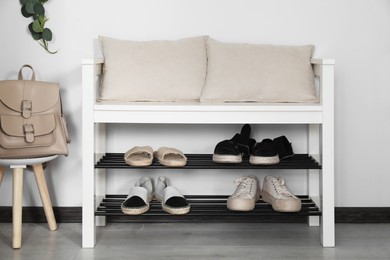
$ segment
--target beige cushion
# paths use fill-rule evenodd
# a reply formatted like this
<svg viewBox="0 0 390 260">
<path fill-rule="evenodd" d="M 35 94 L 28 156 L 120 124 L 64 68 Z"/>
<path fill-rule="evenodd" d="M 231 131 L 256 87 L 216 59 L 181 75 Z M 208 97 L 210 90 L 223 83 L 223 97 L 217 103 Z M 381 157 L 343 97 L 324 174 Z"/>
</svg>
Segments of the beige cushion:
<svg viewBox="0 0 390 260">
<path fill-rule="evenodd" d="M 100 93 L 100 100 L 127 101 L 187 101 L 199 100 L 206 76 L 207 59 L 205 37 L 198 37 L 188 38 L 175 41 L 148 41 L 142 42 L 121 40 L 104 37 L 99 37 L 102 47 L 103 54 L 105 59 L 104 68 L 104 76 Z"/>
<path fill-rule="evenodd" d="M 316 95 L 314 84 L 314 74 L 310 61 L 314 48 L 313 46 L 282 46 L 226 43 L 222 43 L 209 38 L 207 43 L 208 65 L 206 83 L 200 101 L 203 102 L 318 102 L 319 100 Z"/>
</svg>

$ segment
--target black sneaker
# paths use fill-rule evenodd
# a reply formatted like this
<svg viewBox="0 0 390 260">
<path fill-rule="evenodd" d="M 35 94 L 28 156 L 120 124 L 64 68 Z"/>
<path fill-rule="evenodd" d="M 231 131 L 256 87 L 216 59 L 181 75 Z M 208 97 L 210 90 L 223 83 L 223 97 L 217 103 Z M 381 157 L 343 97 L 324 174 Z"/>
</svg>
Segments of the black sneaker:
<svg viewBox="0 0 390 260">
<path fill-rule="evenodd" d="M 238 144 L 232 140 L 225 140 L 220 142 L 215 146 L 214 153 L 212 158 L 213 162 L 220 163 L 241 163 L 242 161 L 242 157 L 240 149 L 238 148 Z"/>
<path fill-rule="evenodd" d="M 242 155 L 246 157 L 249 157 L 253 148 L 256 143 L 256 141 L 254 139 L 250 138 L 251 132 L 251 127 L 249 124 L 245 124 L 242 128 L 240 134 L 236 134 L 232 139 L 233 142 L 237 143 L 239 149 Z"/>
<path fill-rule="evenodd" d="M 294 155 L 291 143 L 289 142 L 287 138 L 284 135 L 273 139 L 274 144 L 279 156 L 280 160 L 284 160 L 285 159 L 293 156 Z"/>
<path fill-rule="evenodd" d="M 256 141 L 250 138 L 251 128 L 249 124 L 245 124 L 242 128 L 240 134 L 237 133 L 232 139 L 219 142 L 216 146 L 214 150 L 213 158 L 213 162 L 220 163 L 242 163 L 242 156 L 249 156 L 251 152 L 253 146 L 255 145 Z"/>
<path fill-rule="evenodd" d="M 271 165 L 276 164 L 280 162 L 279 158 L 278 153 L 275 146 L 273 141 L 270 139 L 265 139 L 261 141 L 263 142 L 258 143 L 254 146 L 251 154 L 249 160 L 250 164 L 259 165 Z"/>
</svg>

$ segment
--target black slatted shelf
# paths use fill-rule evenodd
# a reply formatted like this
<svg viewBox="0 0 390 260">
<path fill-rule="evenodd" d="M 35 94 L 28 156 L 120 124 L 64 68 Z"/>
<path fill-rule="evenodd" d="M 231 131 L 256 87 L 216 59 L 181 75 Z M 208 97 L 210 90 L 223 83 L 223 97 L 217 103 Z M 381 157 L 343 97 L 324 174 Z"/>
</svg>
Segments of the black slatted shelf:
<svg viewBox="0 0 390 260">
<path fill-rule="evenodd" d="M 147 213 L 140 215 L 125 215 L 121 210 L 120 206 L 126 197 L 126 195 L 107 195 L 101 203 L 95 213 L 96 216 L 106 216 L 108 222 L 306 222 L 308 216 L 320 216 L 321 212 L 312 200 L 307 196 L 299 196 L 302 202 L 302 211 L 294 213 L 281 213 L 273 211 L 271 206 L 261 200 L 258 201 L 254 210 L 247 212 L 229 211 L 226 206 L 227 195 L 190 195 L 186 197 L 191 205 L 191 210 L 189 214 L 183 215 L 172 215 L 165 212 L 161 209 L 161 203 L 152 200 L 150 209 Z M 149 167 L 136 167 L 127 165 L 124 159 L 124 153 L 107 153 L 96 163 L 95 168 L 130 169 L 227 169 L 321 169 L 321 165 L 311 156 L 307 154 L 295 154 L 293 157 L 286 159 L 275 165 L 250 165 L 248 158 L 243 158 L 243 162 L 239 164 L 220 164 L 212 162 L 212 154 L 186 154 L 188 159 L 186 167 L 176 168 L 171 168 L 161 165 L 156 159 Z"/>
<path fill-rule="evenodd" d="M 154 169 L 321 169 L 321 165 L 311 156 L 307 154 L 296 154 L 290 158 L 286 159 L 275 165 L 254 165 L 250 164 L 248 158 L 244 158 L 242 163 L 238 164 L 220 164 L 212 162 L 212 154 L 186 154 L 187 158 L 187 166 L 180 168 L 170 168 L 162 165 L 156 160 L 153 161 L 152 165 L 145 167 L 136 167 L 127 165 L 124 159 L 124 153 L 107 153 L 96 163 L 95 168 L 104 168 L 127 169 L 131 168 Z"/>
<path fill-rule="evenodd" d="M 191 210 L 189 214 L 177 216 L 169 214 L 163 211 L 159 202 L 155 201 L 151 201 L 151 206 L 149 211 L 141 215 L 125 215 L 121 210 L 121 204 L 127 195 L 106 195 L 95 213 L 96 216 L 108 216 L 108 221 L 117 222 L 200 222 L 288 222 L 305 222 L 308 216 L 320 216 L 321 212 L 314 202 L 308 196 L 304 195 L 298 196 L 301 200 L 302 204 L 302 208 L 300 212 L 292 213 L 281 213 L 273 211 L 271 205 L 260 200 L 256 204 L 254 211 L 245 212 L 231 211 L 227 209 L 226 205 L 227 195 L 191 195 L 185 196 L 191 205 Z"/>
</svg>

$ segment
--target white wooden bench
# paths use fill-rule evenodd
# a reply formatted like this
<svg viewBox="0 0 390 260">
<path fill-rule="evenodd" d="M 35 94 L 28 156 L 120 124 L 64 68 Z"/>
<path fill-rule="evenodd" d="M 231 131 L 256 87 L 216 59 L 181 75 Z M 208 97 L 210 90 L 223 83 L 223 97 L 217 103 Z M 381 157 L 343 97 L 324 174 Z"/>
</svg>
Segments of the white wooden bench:
<svg viewBox="0 0 390 260">
<path fill-rule="evenodd" d="M 319 84 L 320 103 L 312 104 L 279 103 L 275 104 L 253 103 L 220 103 L 216 104 L 194 103 L 175 103 L 133 102 L 129 103 L 113 102 L 97 102 L 97 96 L 104 59 L 98 58 L 96 59 L 83 59 L 82 64 L 82 178 L 83 183 L 82 238 L 82 248 L 94 248 L 96 241 L 96 226 L 105 225 L 105 217 L 95 216 L 95 211 L 100 202 L 106 196 L 105 170 L 95 169 L 95 165 L 105 152 L 105 126 L 112 123 L 155 124 L 165 124 L 169 123 L 182 124 L 302 124 L 308 125 L 308 153 L 319 161 L 322 166 L 322 170 L 308 170 L 308 194 L 321 210 L 322 216 L 309 216 L 309 226 L 321 226 L 320 238 L 324 247 L 335 247 L 334 195 L 334 60 L 328 59 L 312 59 L 313 68 Z"/>
</svg>

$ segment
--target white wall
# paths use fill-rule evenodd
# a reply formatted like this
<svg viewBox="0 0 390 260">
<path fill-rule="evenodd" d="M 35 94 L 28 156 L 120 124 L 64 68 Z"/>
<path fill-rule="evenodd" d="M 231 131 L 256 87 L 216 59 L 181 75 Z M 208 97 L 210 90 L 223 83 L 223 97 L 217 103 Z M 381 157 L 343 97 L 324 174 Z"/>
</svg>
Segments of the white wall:
<svg viewBox="0 0 390 260">
<path fill-rule="evenodd" d="M 386 0 L 330 0 L 326 1 L 312 0 L 122 0 L 111 1 L 87 0 L 49 1 L 46 5 L 49 20 L 46 25 L 52 29 L 55 37 L 49 48 L 60 51 L 55 55 L 46 54 L 25 30 L 29 21 L 20 14 L 18 1 L 4 0 L 0 2 L 1 39 L 0 44 L 0 79 L 13 79 L 22 64 L 29 63 L 35 67 L 39 80 L 61 82 L 65 111 L 69 118 L 72 140 L 69 157 L 56 160 L 46 171 L 54 206 L 81 206 L 81 200 L 81 59 L 94 56 L 95 51 L 94 44 L 98 35 L 102 35 L 135 40 L 172 39 L 205 34 L 222 41 L 281 44 L 314 44 L 316 48 L 315 57 L 336 58 L 336 90 L 335 94 L 336 114 L 336 179 L 336 206 L 390 206 L 390 175 L 386 164 L 389 156 L 390 134 L 390 90 L 389 86 L 390 64 L 390 2 Z M 210 152 L 218 141 L 232 136 L 241 126 L 234 125 L 224 127 L 208 126 L 132 126 L 121 125 L 109 128 L 109 151 L 123 152 L 135 144 L 150 144 L 156 149 L 162 145 L 178 147 L 185 152 Z M 246 174 L 255 174 L 260 178 L 267 174 L 279 174 L 285 177 L 294 193 L 306 193 L 305 174 L 300 171 L 259 172 L 213 171 L 209 172 L 170 170 L 155 172 L 150 171 L 142 172 L 113 171 L 109 176 L 108 192 L 125 194 L 133 181 L 143 174 L 154 176 L 165 174 L 185 193 L 232 193 L 234 178 Z M 306 145 L 304 126 L 253 126 L 254 137 L 259 141 L 265 137 L 275 137 L 284 133 L 293 143 L 295 151 L 304 153 Z M 25 178 L 24 205 L 41 205 L 32 174 L 28 173 Z M 0 205 L 11 205 L 11 175 L 7 173 L 0 190 Z"/>
</svg>

